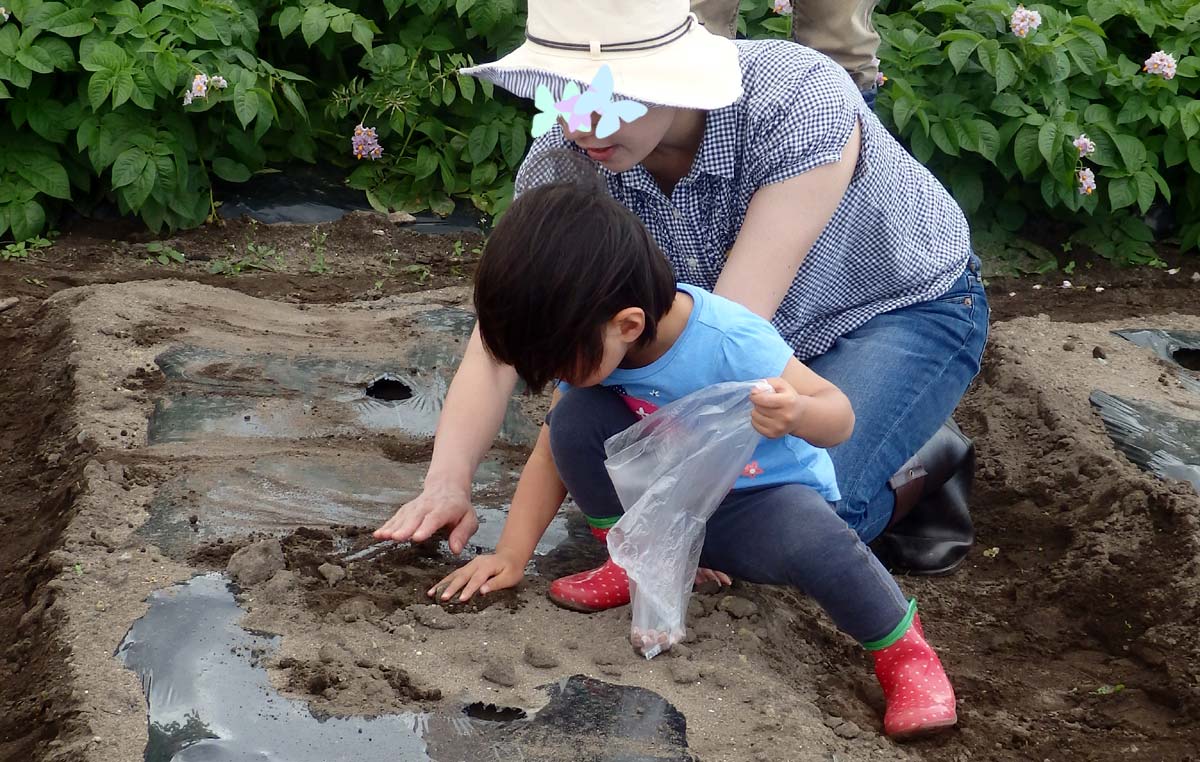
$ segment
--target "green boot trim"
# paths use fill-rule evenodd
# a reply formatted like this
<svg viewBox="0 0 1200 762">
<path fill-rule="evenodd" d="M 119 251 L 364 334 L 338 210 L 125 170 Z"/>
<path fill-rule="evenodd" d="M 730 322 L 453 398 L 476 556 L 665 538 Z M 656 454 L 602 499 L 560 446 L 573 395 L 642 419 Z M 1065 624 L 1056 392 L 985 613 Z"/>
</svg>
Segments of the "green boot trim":
<svg viewBox="0 0 1200 762">
<path fill-rule="evenodd" d="M 620 516 L 603 518 L 594 518 L 585 515 L 585 518 L 589 526 L 596 529 L 609 529 L 619 521 Z"/>
<path fill-rule="evenodd" d="M 917 601 L 911 598 L 906 614 L 889 634 L 878 640 L 861 643 L 867 651 L 878 651 L 887 648 L 901 639 L 908 631 L 917 612 Z"/>
</svg>

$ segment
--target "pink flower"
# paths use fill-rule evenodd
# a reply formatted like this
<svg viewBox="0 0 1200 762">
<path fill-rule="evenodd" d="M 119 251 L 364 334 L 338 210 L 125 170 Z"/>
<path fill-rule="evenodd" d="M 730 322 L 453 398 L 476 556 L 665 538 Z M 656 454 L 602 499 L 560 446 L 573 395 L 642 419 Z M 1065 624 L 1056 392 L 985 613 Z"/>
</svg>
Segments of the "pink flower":
<svg viewBox="0 0 1200 762">
<path fill-rule="evenodd" d="M 1076 173 L 1079 186 L 1078 190 L 1081 195 L 1090 195 L 1097 189 L 1096 180 L 1093 171 L 1089 168 L 1082 168 Z"/>
<path fill-rule="evenodd" d="M 882 71 L 878 71 L 876 75 L 875 82 L 876 86 L 879 87 L 883 86 L 888 80 L 888 77 L 884 75 Z"/>
<path fill-rule="evenodd" d="M 753 461 L 746 465 L 743 470 L 742 475 L 752 479 L 765 472 L 756 461 Z"/>
<path fill-rule="evenodd" d="M 1176 61 L 1172 55 L 1160 50 L 1151 55 L 1144 63 L 1143 71 L 1162 76 L 1166 80 L 1172 79 L 1176 73 Z"/>
<path fill-rule="evenodd" d="M 1023 5 L 1019 5 L 1013 13 L 1010 20 L 1010 26 L 1014 35 L 1023 39 L 1038 28 L 1042 22 L 1042 18 L 1039 12 L 1025 9 Z"/>
<path fill-rule="evenodd" d="M 1088 156 L 1096 151 L 1096 144 L 1085 134 L 1081 134 L 1072 142 L 1079 152 L 1080 157 Z"/>
<path fill-rule="evenodd" d="M 383 150 L 378 141 L 376 129 L 364 127 L 361 123 L 356 126 L 352 140 L 352 148 L 354 156 L 360 160 L 367 158 L 374 160 L 381 158 Z"/>
<path fill-rule="evenodd" d="M 793 11 L 791 0 L 774 0 L 773 8 L 775 13 L 781 15 L 792 15 Z"/>
</svg>

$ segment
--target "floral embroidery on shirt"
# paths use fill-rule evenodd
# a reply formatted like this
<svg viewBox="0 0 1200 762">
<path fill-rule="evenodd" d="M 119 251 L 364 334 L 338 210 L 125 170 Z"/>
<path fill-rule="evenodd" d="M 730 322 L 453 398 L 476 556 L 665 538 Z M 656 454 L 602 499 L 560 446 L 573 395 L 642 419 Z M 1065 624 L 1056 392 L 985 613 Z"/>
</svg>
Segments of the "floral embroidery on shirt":
<svg viewBox="0 0 1200 762">
<path fill-rule="evenodd" d="M 762 474 L 766 470 L 759 466 L 758 461 L 752 461 L 751 463 L 747 464 L 743 470 L 742 475 L 752 479 Z"/>
<path fill-rule="evenodd" d="M 626 394 L 622 388 L 618 393 L 631 411 L 638 415 L 639 419 L 647 417 L 657 411 L 658 407 L 651 403 Z"/>
</svg>

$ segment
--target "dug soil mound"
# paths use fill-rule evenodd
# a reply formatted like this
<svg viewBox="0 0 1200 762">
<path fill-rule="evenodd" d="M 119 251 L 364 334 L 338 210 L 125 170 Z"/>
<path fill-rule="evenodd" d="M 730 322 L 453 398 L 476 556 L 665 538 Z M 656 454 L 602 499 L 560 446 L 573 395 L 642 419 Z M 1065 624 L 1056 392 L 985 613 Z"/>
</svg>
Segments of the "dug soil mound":
<svg viewBox="0 0 1200 762">
<path fill-rule="evenodd" d="M 1088 400 L 1093 391 L 1147 402 L 1189 421 L 1200 419 L 1200 403 L 1174 367 L 1111 333 L 1118 328 L 1200 331 L 1189 273 L 1087 271 L 1069 291 L 998 279 L 989 284 L 997 318 L 984 369 L 956 416 L 976 445 L 979 463 L 973 505 L 978 541 L 965 565 L 948 578 L 900 578 L 957 688 L 961 726 L 939 738 L 900 746 L 880 736 L 882 701 L 867 656 L 797 592 L 747 585 L 693 596 L 685 644 L 647 663 L 628 648 L 628 611 L 583 615 L 555 608 L 545 597 L 550 578 L 589 567 L 600 554 L 576 513 L 568 512 L 520 588 L 464 605 L 437 606 L 424 593 L 456 564 L 437 540 L 420 546 L 377 544 L 367 531 L 418 488 L 446 375 L 460 352 L 473 243 L 412 236 L 367 215 L 327 226 L 333 273 L 311 275 L 310 229 L 235 225 L 175 238 L 189 262 L 169 269 L 146 263 L 142 245 L 86 235 L 61 242 L 34 261 L 0 267 L 0 297 L 16 293 L 22 301 L 0 315 L 0 348 L 9 360 L 0 387 L 0 628 L 13 634 L 0 663 L 0 760 L 139 760 L 158 731 L 146 723 L 154 688 L 114 656 L 131 632 L 152 640 L 149 612 L 192 590 L 221 612 L 220 637 L 252 644 L 237 673 L 283 697 L 298 714 L 350 730 L 356 717 L 376 729 L 408 727 L 405 743 L 443 761 L 497 753 L 526 758 L 601 758 L 613 740 L 667 726 L 665 759 L 735 760 L 1182 760 L 1198 758 L 1200 718 L 1200 499 L 1190 487 L 1143 473 L 1118 452 Z M 471 554 L 494 543 L 532 423 L 494 450 L 477 485 L 483 525 Z M 282 254 L 278 270 L 222 279 L 204 270 L 251 239 Z M 275 706 L 247 704 L 248 726 L 278 720 Z M 513 420 L 538 421 L 543 400 L 523 400 Z M 363 392 L 383 378 L 378 397 Z"/>
</svg>

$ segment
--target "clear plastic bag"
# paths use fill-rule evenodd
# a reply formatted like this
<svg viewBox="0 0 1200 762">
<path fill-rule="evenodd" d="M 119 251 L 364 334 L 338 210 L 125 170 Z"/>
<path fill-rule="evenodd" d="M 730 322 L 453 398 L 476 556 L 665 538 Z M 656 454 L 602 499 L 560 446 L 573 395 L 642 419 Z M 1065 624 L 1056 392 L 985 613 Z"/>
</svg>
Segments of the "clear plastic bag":
<svg viewBox="0 0 1200 762">
<path fill-rule="evenodd" d="M 712 385 L 667 405 L 606 442 L 606 466 L 625 513 L 609 533 L 607 543 L 612 559 L 628 573 L 632 597 L 631 643 L 649 659 L 683 639 L 686 614 L 704 540 L 706 522 L 727 495 L 762 437 L 752 426 L 750 392 L 764 382 L 735 382 Z"/>
</svg>

